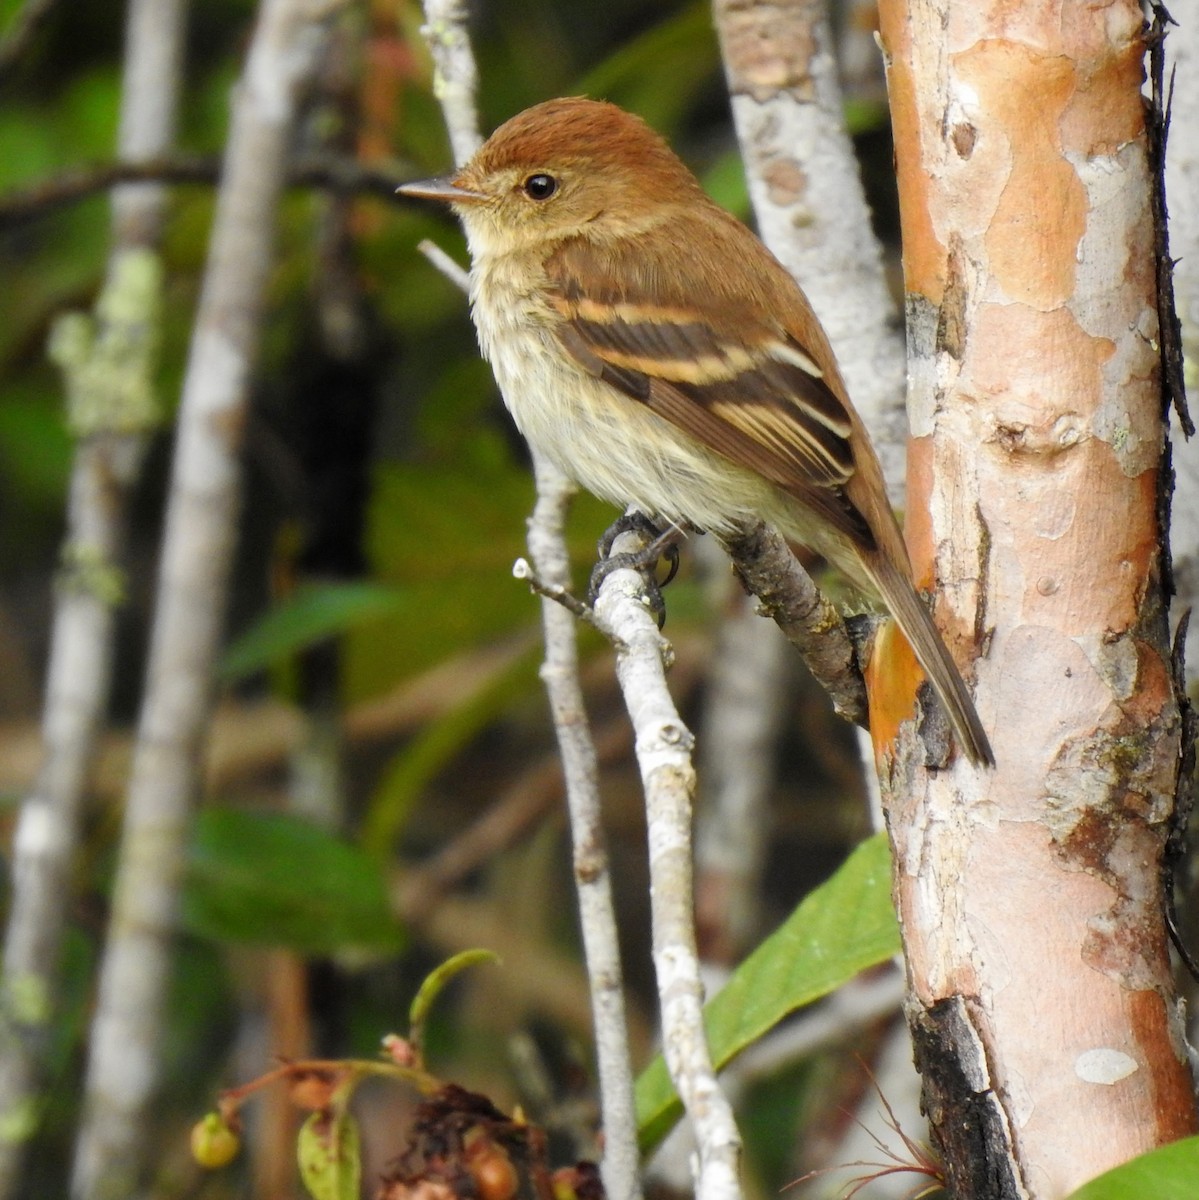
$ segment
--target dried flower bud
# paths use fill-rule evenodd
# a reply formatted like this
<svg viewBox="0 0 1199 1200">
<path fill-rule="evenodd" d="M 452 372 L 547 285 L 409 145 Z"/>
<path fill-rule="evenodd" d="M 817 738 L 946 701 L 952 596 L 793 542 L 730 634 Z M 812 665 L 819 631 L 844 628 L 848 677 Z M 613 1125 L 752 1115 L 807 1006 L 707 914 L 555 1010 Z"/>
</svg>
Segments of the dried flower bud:
<svg viewBox="0 0 1199 1200">
<path fill-rule="evenodd" d="M 512 1200 L 519 1188 L 519 1176 L 508 1154 L 503 1147 L 485 1137 L 472 1142 L 466 1149 L 466 1166 L 475 1183 L 480 1200 Z"/>
</svg>

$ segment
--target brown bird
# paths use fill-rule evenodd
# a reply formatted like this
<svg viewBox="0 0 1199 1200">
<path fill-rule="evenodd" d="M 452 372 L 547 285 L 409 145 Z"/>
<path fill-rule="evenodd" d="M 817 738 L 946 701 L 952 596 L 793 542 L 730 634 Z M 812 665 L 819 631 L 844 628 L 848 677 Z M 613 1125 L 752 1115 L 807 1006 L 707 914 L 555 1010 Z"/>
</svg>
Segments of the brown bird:
<svg viewBox="0 0 1199 1200">
<path fill-rule="evenodd" d="M 631 504 L 648 516 L 726 536 L 764 521 L 828 559 L 868 596 L 881 599 L 894 616 L 948 713 L 965 753 L 974 763 L 993 764 L 993 754 L 966 685 L 913 584 L 910 563 L 866 429 L 848 397 L 829 342 L 803 293 L 785 269 L 749 230 L 708 198 L 686 166 L 642 120 L 608 103 L 570 97 L 536 105 L 503 124 L 453 178 L 405 185 L 401 192 L 448 202 L 463 222 L 472 256 L 471 299 L 480 342 L 518 427 L 531 444 L 587 490 L 621 507 Z"/>
</svg>

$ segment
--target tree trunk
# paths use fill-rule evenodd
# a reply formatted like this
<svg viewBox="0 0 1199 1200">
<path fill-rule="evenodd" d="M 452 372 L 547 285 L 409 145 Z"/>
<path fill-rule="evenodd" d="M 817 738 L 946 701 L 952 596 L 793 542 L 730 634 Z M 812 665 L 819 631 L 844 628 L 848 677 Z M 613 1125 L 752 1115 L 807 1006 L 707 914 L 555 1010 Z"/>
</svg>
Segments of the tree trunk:
<svg viewBox="0 0 1199 1200">
<path fill-rule="evenodd" d="M 938 588 L 938 621 L 970 677 L 999 762 L 995 772 L 976 771 L 960 757 L 948 771 L 929 766 L 914 723 L 903 726 L 883 769 L 909 975 L 909 1011 L 931 1124 L 955 1198 L 1062 1197 L 1103 1170 L 1195 1129 L 1195 1113 L 1169 964 L 1158 867 L 1179 773 L 1180 723 L 1172 685 L 1162 588 L 1161 465 L 1163 435 L 1147 140 L 1140 89 L 1144 48 L 1140 8 L 1130 0 L 1100 6 L 952 4 L 947 0 L 882 0 L 881 11 L 901 191 L 911 378 L 908 537 L 919 579 Z"/>
</svg>

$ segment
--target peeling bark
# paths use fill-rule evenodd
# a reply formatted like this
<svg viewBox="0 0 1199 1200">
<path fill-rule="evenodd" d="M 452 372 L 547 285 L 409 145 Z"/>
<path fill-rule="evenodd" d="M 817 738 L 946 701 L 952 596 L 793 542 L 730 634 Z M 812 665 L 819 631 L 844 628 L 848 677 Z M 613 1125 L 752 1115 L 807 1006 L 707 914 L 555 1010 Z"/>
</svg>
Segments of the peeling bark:
<svg viewBox="0 0 1199 1200">
<path fill-rule="evenodd" d="M 916 731 L 902 729 L 884 777 L 909 975 L 909 1011 L 932 1124 L 954 1197 L 1060 1197 L 1113 1165 L 1195 1129 L 1195 1115 L 1169 965 L 1158 872 L 1179 762 L 1180 722 L 1170 674 L 1158 505 L 1163 441 L 1150 176 L 1141 92 L 1144 46 L 1140 9 L 1128 0 L 1087 8 L 1067 4 L 951 6 L 946 0 L 883 0 L 881 13 L 898 160 L 908 296 L 911 442 L 907 534 L 918 577 L 939 589 L 938 619 L 960 661 L 974 660 L 977 702 L 1000 764 L 995 772 L 928 769 Z"/>
</svg>

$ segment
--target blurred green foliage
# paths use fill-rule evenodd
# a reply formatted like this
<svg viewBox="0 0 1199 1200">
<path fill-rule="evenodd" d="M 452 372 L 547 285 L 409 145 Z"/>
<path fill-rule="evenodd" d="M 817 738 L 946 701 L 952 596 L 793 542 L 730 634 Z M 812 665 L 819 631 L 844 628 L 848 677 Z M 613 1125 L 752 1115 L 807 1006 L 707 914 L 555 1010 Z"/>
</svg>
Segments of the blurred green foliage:
<svg viewBox="0 0 1199 1200">
<path fill-rule="evenodd" d="M 403 942 L 390 908 L 383 871 L 361 851 L 323 831 L 309 821 L 283 813 L 256 813 L 212 806 L 199 813 L 193 835 L 183 902 L 183 922 L 188 931 L 217 940 L 284 946 L 313 955 L 370 950 L 376 953 L 396 952 Z"/>
</svg>

